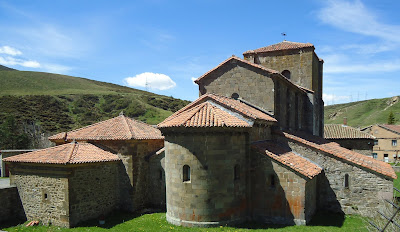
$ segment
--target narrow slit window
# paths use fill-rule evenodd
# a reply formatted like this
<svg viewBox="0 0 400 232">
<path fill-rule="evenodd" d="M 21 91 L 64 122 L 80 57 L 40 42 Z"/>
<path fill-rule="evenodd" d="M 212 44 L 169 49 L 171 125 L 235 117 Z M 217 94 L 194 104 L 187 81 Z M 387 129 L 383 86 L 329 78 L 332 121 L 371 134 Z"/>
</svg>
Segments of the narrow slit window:
<svg viewBox="0 0 400 232">
<path fill-rule="evenodd" d="M 349 175 L 347 174 L 345 174 L 344 185 L 345 188 L 349 188 Z"/>
<path fill-rule="evenodd" d="M 188 165 L 184 165 L 183 168 L 183 181 L 186 182 L 186 181 L 190 181 L 191 176 L 190 175 L 190 167 Z"/>
<path fill-rule="evenodd" d="M 234 180 L 239 180 L 240 178 L 240 165 L 235 165 L 234 170 Z"/>
</svg>

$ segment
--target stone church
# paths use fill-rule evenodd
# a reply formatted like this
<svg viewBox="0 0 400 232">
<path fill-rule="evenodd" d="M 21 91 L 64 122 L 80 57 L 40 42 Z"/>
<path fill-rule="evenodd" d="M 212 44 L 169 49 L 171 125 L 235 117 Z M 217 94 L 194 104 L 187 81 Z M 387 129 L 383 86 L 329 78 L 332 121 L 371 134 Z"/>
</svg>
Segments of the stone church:
<svg viewBox="0 0 400 232">
<path fill-rule="evenodd" d="M 17 187 L 27 219 L 69 227 L 77 225 L 81 221 L 107 214 L 117 209 L 133 211 L 146 207 L 166 207 L 168 221 L 173 224 L 185 226 L 213 226 L 238 223 L 249 220 L 261 222 L 294 225 L 307 224 L 318 210 L 338 212 L 349 214 L 369 215 L 371 211 L 383 206 L 383 199 L 393 199 L 393 179 L 398 178 L 390 165 L 347 149 L 323 139 L 323 114 L 322 85 L 323 61 L 316 54 L 311 43 L 284 42 L 245 52 L 244 59 L 232 56 L 194 81 L 199 85 L 200 97 L 160 123 L 158 129 L 121 115 L 117 117 L 73 131 L 58 134 L 50 137 L 58 146 L 4 159 L 10 164 L 11 180 Z"/>
</svg>

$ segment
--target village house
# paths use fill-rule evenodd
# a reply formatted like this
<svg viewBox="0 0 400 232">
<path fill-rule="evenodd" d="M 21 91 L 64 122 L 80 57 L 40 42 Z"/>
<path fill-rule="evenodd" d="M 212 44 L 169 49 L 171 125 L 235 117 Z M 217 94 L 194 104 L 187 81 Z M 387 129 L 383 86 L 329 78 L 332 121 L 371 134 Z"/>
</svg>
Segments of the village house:
<svg viewBox="0 0 400 232">
<path fill-rule="evenodd" d="M 69 227 L 89 218 L 94 218 L 118 209 L 133 211 L 150 206 L 166 207 L 166 217 L 169 222 L 177 225 L 206 227 L 252 221 L 293 225 L 303 225 L 308 223 L 317 211 L 322 210 L 350 214 L 370 215 L 371 211 L 384 206 L 383 199 L 393 199 L 393 179 L 398 178 L 389 164 L 347 149 L 334 142 L 323 139 L 322 61 L 316 54 L 311 43 L 284 42 L 245 52 L 244 59 L 232 56 L 197 79 L 200 95 L 198 99 L 173 114 L 158 125 L 158 129 L 122 115 L 90 126 L 49 137 L 59 146 L 3 159 L 10 164 L 11 179 L 17 188 L 27 219 Z M 51 200 L 57 201 L 56 209 L 51 208 Z M 105 194 L 95 192 L 106 187 Z M 96 206 L 102 202 L 106 202 L 105 206 Z M 87 205 L 90 210 L 84 210 Z"/>
<path fill-rule="evenodd" d="M 400 125 L 393 125 L 379 124 L 377 125 L 372 125 L 368 127 L 362 129 L 362 131 L 370 134 L 375 137 L 372 156 L 376 159 L 384 162 L 391 163 L 398 161 L 400 158 L 400 145 L 398 145 L 398 141 L 400 141 Z"/>
<path fill-rule="evenodd" d="M 338 143 L 341 146 L 348 149 L 367 156 L 372 157 L 374 143 L 375 137 L 367 133 L 363 132 L 358 129 L 352 127 L 345 124 L 324 124 L 324 137 L 326 140 Z"/>
</svg>

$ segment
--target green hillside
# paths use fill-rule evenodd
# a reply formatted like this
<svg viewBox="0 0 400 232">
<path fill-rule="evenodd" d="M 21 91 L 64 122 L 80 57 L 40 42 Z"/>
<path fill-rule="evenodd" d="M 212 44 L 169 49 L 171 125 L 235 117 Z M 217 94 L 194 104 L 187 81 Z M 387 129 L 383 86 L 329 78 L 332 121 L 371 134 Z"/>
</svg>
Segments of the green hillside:
<svg viewBox="0 0 400 232">
<path fill-rule="evenodd" d="M 0 91 L 0 95 L 54 95 L 77 94 L 102 94 L 125 93 L 144 95 L 150 95 L 154 96 L 155 94 L 131 88 L 109 83 L 96 81 L 83 78 L 49 73 L 25 71 L 9 70 L 2 70 L 0 66 Z"/>
<path fill-rule="evenodd" d="M 343 104 L 339 104 L 335 105 L 325 106 L 325 111 L 324 116 L 325 124 L 343 124 L 343 118 L 347 117 L 348 125 L 355 127 L 363 127 L 368 126 L 374 124 L 387 124 L 390 112 L 393 112 L 396 122 L 396 124 L 400 123 L 400 98 L 397 96 L 390 98 L 376 99 L 354 102 Z"/>
<path fill-rule="evenodd" d="M 190 102 L 118 85 L 70 76 L 47 73 L 11 70 L 4 66 L 0 66 L 0 149 L 24 148 L 37 148 L 41 146 L 36 141 L 40 134 L 52 134 L 78 128 L 119 115 L 122 110 L 126 115 L 151 124 L 157 124 L 176 111 Z M 29 135 L 30 147 L 24 144 L 19 147 L 14 145 L 20 143 L 10 139 L 6 143 L 4 138 L 16 138 L 20 135 Z"/>
</svg>

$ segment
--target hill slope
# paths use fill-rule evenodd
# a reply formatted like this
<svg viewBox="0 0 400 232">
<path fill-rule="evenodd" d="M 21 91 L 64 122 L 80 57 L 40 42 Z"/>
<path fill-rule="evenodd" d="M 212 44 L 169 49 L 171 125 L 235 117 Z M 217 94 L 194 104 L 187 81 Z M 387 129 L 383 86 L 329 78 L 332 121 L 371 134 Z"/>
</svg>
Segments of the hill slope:
<svg viewBox="0 0 400 232">
<path fill-rule="evenodd" d="M 176 111 L 190 102 L 118 85 L 70 76 L 47 73 L 11 70 L 1 65 L 0 70 L 0 149 L 25 148 L 38 148 L 49 145 L 41 145 L 39 140 L 47 140 L 39 137 L 44 134 L 46 135 L 78 128 L 119 115 L 122 110 L 126 115 L 151 124 L 157 124 Z M 5 135 L 11 135 L 16 129 L 20 133 L 28 134 L 31 141 L 30 147 L 16 147 L 2 144 L 2 140 Z M 16 125 L 9 129 L 5 123 L 10 117 L 15 119 Z"/>
<path fill-rule="evenodd" d="M 355 127 L 363 127 L 368 126 L 374 124 L 387 124 L 390 112 L 394 112 L 393 113 L 398 124 L 400 117 L 400 98 L 397 96 L 391 98 L 375 99 L 350 103 L 325 106 L 325 111 L 324 116 L 325 124 L 343 124 L 343 118 L 347 117 L 348 125 Z"/>
</svg>

